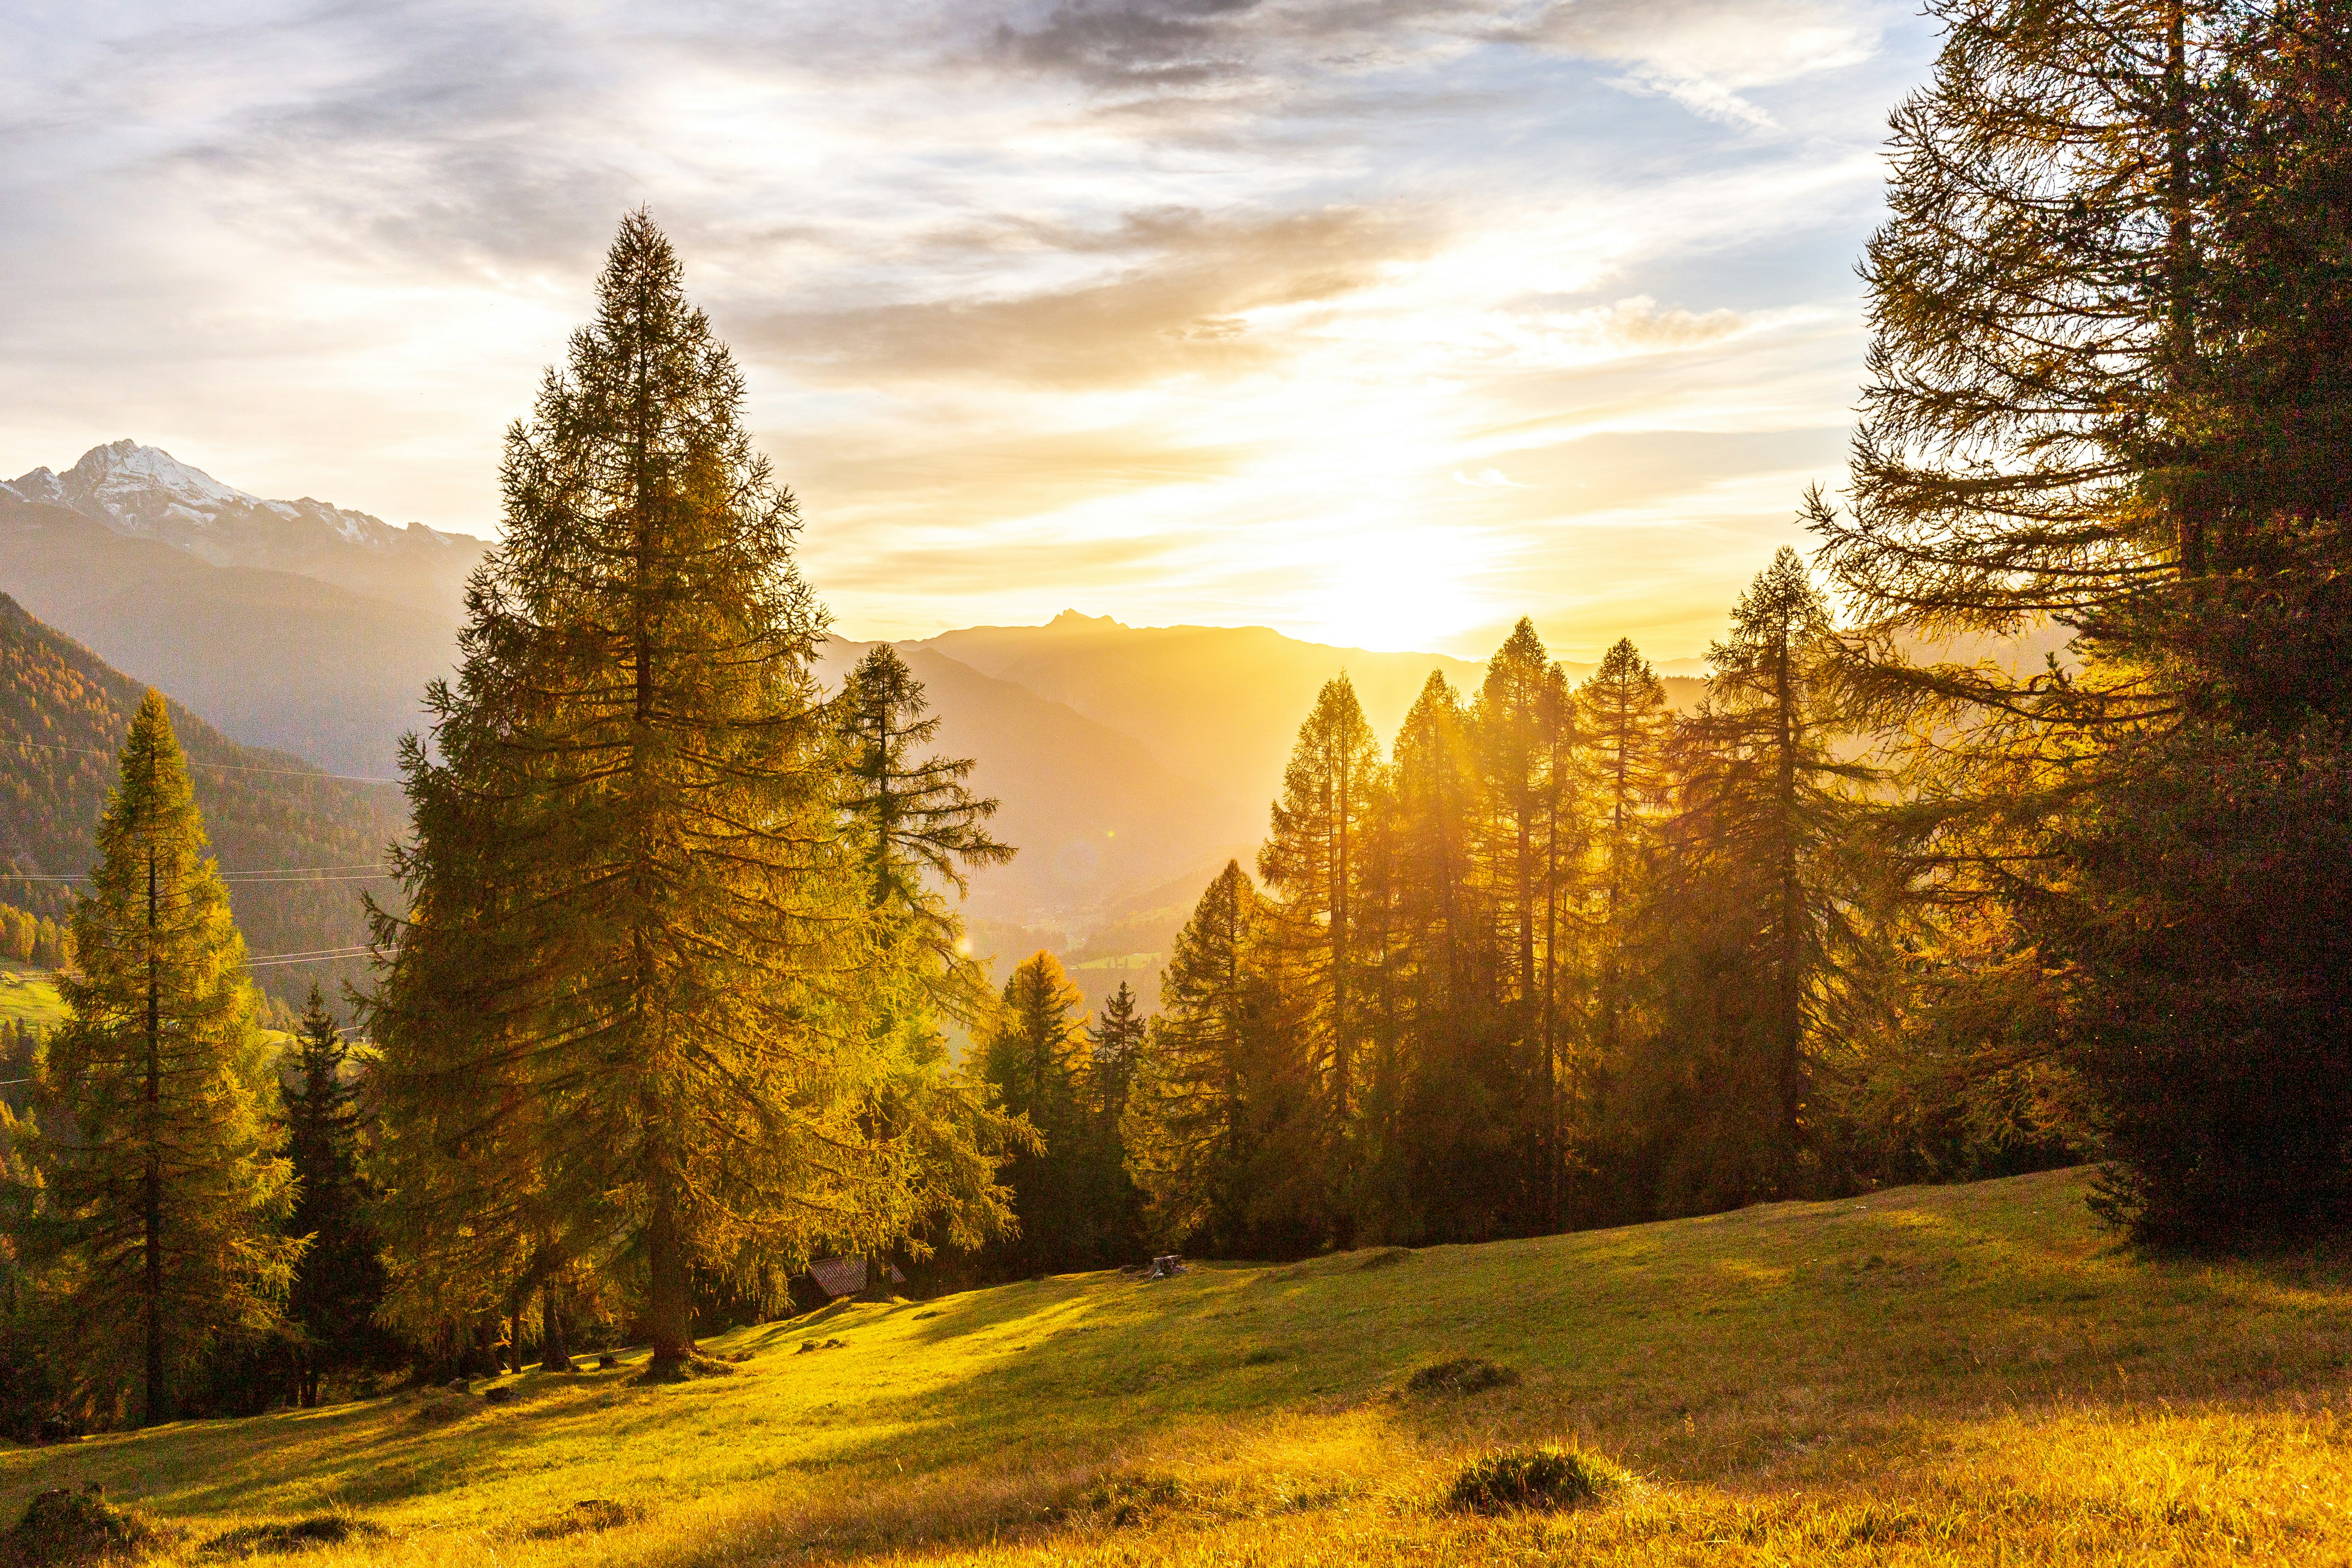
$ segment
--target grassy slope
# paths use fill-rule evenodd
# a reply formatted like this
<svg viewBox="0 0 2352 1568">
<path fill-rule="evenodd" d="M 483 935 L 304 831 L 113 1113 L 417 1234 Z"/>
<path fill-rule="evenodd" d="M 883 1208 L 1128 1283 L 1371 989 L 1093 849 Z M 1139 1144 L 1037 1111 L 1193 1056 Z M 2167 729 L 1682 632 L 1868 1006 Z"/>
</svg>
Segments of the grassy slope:
<svg viewBox="0 0 2352 1568">
<path fill-rule="evenodd" d="M 751 1352 L 737 1376 L 646 1389 L 615 1373 L 516 1379 L 522 1403 L 441 1421 L 419 1396 L 0 1454 L 0 1501 L 12 1510 L 38 1487 L 96 1480 L 200 1531 L 345 1506 L 389 1527 L 390 1540 L 310 1561 L 688 1563 L 872 1555 L 963 1562 L 1510 1562 L 1587 1558 L 1647 1563 L 2184 1562 L 2281 1553 L 2301 1563 L 2352 1560 L 2352 1273 L 2310 1262 L 2230 1267 L 2146 1263 L 2115 1250 L 2084 1214 L 2077 1172 L 1485 1247 L 1428 1249 L 1368 1269 L 1363 1253 L 1288 1267 L 1210 1266 L 1172 1283 L 1078 1275 L 910 1305 L 857 1307 L 731 1335 L 715 1348 Z M 1489 1444 L 1579 1442 L 1622 1462 L 1641 1479 L 1602 1508 L 1549 1519 L 1457 1520 L 1434 1505 L 1463 1458 Z M 1398 1392 L 1412 1367 L 1465 1352 L 1524 1368 L 1522 1385 L 1462 1399 L 1415 1400 Z M 1121 1529 L 1085 1500 L 1105 1475 L 1173 1479 L 1183 1499 Z M 578 1499 L 644 1503 L 646 1520 L 598 1533 L 548 1535 Z M 818 1354 L 791 1353 L 808 1336 L 845 1342 Z"/>
<path fill-rule="evenodd" d="M 57 991 L 52 971 L 10 963 L 0 963 L 0 1020 L 26 1023 L 42 1029 L 51 1028 L 65 1018 L 65 1007 Z"/>
</svg>

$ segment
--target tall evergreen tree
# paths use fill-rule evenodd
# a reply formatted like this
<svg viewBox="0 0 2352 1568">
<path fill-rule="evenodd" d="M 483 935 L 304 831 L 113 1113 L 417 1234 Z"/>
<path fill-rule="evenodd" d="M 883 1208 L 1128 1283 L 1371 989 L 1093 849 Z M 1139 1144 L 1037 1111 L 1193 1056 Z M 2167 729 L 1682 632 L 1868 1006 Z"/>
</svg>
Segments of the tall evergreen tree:
<svg viewBox="0 0 2352 1568">
<path fill-rule="evenodd" d="M 1122 1130 L 1129 1169 L 1148 1200 L 1153 1233 L 1164 1243 L 1204 1245 L 1221 1252 L 1295 1252 L 1310 1249 L 1328 1235 L 1318 1095 L 1295 1003 L 1282 989 L 1283 962 L 1272 908 L 1236 862 L 1230 862 L 1204 892 L 1176 943 L 1162 976 L 1162 1013 L 1149 1034 L 1142 1065 L 1132 1084 Z"/>
<path fill-rule="evenodd" d="M 961 951 L 962 925 L 939 883 L 967 894 L 971 869 L 1010 862 L 1016 851 L 991 837 L 986 827 L 999 803 L 973 795 L 965 784 L 976 762 L 917 754 L 935 739 L 940 720 L 929 712 L 924 689 L 890 645 L 872 648 L 849 673 L 834 707 L 847 752 L 842 808 L 870 909 L 905 920 L 935 959 L 939 979 L 932 987 L 948 1011 L 970 1022 L 970 997 L 978 971 Z"/>
<path fill-rule="evenodd" d="M 34 1256 L 47 1265 L 101 1371 L 133 1362 L 142 1425 L 173 1418 L 174 1377 L 222 1337 L 253 1336 L 276 1325 L 300 1245 L 277 1231 L 291 1194 L 289 1165 L 276 1152 L 261 1102 L 266 1076 L 242 941 L 234 927 L 163 698 L 151 690 L 134 717 L 98 834 L 99 861 L 72 920 L 79 971 L 59 977 L 69 1016 L 49 1042 L 42 1122 L 56 1131 L 31 1149 L 47 1190 L 30 1239 Z"/>
<path fill-rule="evenodd" d="M 1495 952 L 1507 966 L 1498 992 L 1507 1014 L 1526 1092 L 1516 1122 L 1537 1153 L 1518 1226 L 1554 1228 L 1559 1221 L 1561 1169 L 1561 1075 L 1557 995 L 1563 885 L 1580 849 L 1573 705 L 1568 698 L 1563 671 L 1550 661 L 1531 621 L 1522 617 L 1489 662 L 1475 713 L 1482 802 L 1477 848 L 1496 923 Z"/>
<path fill-rule="evenodd" d="M 2338 842 L 2347 609 L 2341 535 L 2345 292 L 2338 249 L 2347 23 L 2340 5 L 2206 0 L 2047 4 L 1937 5 L 1946 37 L 1934 79 L 1897 114 L 1890 218 L 1870 247 L 1873 345 L 1851 518 L 1820 517 L 1826 562 L 1865 628 L 1848 669 L 1885 731 L 1905 736 L 1906 804 L 1888 819 L 1937 900 L 1999 899 L 2014 946 L 1986 968 L 2003 984 L 2028 959 L 2068 983 L 2028 989 L 2051 1009 L 2037 1028 L 2084 1078 L 2117 1177 L 2113 1207 L 2147 1236 L 2202 1241 L 2234 1231 L 2299 1231 L 2352 1212 L 2352 1163 L 2335 1152 L 2352 1061 L 2327 846 Z M 2049 623 L 2074 636 L 2062 660 L 1983 657 Z M 2239 879 L 2258 866 L 2273 893 L 2249 924 Z"/>
<path fill-rule="evenodd" d="M 1504 996 L 1493 889 L 1482 873 L 1480 852 L 1485 796 L 1474 715 L 1442 675 L 1433 672 L 1401 725 L 1393 748 L 1395 933 L 1404 972 L 1398 980 L 1398 1046 L 1406 1076 L 1402 1113 L 1405 1135 L 1385 1156 L 1396 1170 L 1382 1184 L 1414 1194 L 1413 1213 L 1395 1216 L 1399 1238 L 1487 1238 L 1518 1227 L 1524 1213 L 1529 1163 L 1517 1146 L 1526 1085 Z"/>
<path fill-rule="evenodd" d="M 1593 841 L 1600 900 L 1593 917 L 1598 952 L 1594 1016 L 1595 1046 L 1603 1073 L 1612 1069 L 1622 1052 L 1629 999 L 1628 940 L 1638 885 L 1668 785 L 1665 749 L 1671 725 L 1663 685 L 1630 639 L 1620 639 L 1577 692 L 1580 729 L 1587 740 L 1594 816 Z"/>
<path fill-rule="evenodd" d="M 374 1195 L 362 1172 L 357 1089 L 347 1071 L 350 1051 L 319 987 L 313 984 L 296 1032 L 289 1081 L 282 1085 L 288 1153 L 297 1185 L 289 1233 L 307 1241 L 289 1294 L 289 1316 L 302 1332 L 297 1397 L 307 1407 L 318 1405 L 321 1373 L 351 1367 L 385 1355 L 392 1348 L 373 1318 L 386 1289 L 371 1210 Z"/>
<path fill-rule="evenodd" d="M 1143 1051 L 1148 1021 L 1136 1014 L 1137 996 L 1124 979 L 1100 1010 L 1095 1024 L 1088 1028 L 1089 1061 L 1087 1074 L 1095 1111 L 1115 1129 L 1124 1112 L 1127 1099 Z"/>
<path fill-rule="evenodd" d="M 390 970 L 374 998 L 405 1279 L 424 1289 L 492 1274 L 551 1231 L 553 1247 L 639 1281 L 656 1376 L 693 1361 L 692 1274 L 864 1236 L 874 1169 L 857 1123 L 875 1067 L 830 975 L 859 970 L 865 922 L 833 826 L 832 734 L 807 673 L 823 618 L 793 565 L 798 511 L 741 429 L 742 376 L 685 295 L 676 254 L 644 213 L 625 220 L 598 285 L 597 313 L 507 442 L 504 538 L 469 586 L 458 682 L 429 691 L 437 758 L 412 742 L 405 762 L 416 839 L 398 858 L 414 912 L 377 927 Z"/>
<path fill-rule="evenodd" d="M 1317 1037 L 1315 1050 L 1327 1094 L 1338 1223 L 1343 1242 L 1354 1232 L 1350 1210 L 1355 1164 L 1360 1002 L 1356 994 L 1362 837 L 1379 795 L 1380 747 L 1345 673 L 1326 683 L 1299 733 L 1258 859 L 1260 877 L 1282 897 L 1282 932 L 1297 966 L 1297 998 Z"/>
<path fill-rule="evenodd" d="M 1025 1119 L 1043 1142 L 1015 1156 L 1007 1173 L 1022 1230 L 1010 1247 L 1016 1263 L 1032 1268 L 1084 1266 L 1095 1261 L 1088 1158 L 1097 1147 L 1095 1121 L 1087 1115 L 1089 1046 L 1082 1023 L 1083 997 L 1052 953 L 1041 950 L 1015 967 L 1003 990 L 996 1020 L 981 1044 L 982 1069 L 1006 1111 Z"/>
<path fill-rule="evenodd" d="M 946 887 L 965 895 L 971 870 L 1009 862 L 1016 852 L 986 832 L 998 802 L 973 795 L 965 784 L 976 762 L 918 753 L 936 738 L 940 721 L 929 713 L 923 687 L 889 644 L 871 649 L 850 672 L 832 706 L 845 751 L 841 810 L 847 848 L 863 885 L 878 960 L 909 970 L 913 985 L 878 986 L 866 1011 L 882 1031 L 881 1055 L 896 1065 L 877 1077 L 865 1118 L 867 1137 L 896 1177 L 892 1207 L 903 1215 L 900 1236 L 886 1237 L 868 1250 L 868 1292 L 887 1290 L 887 1247 L 939 1226 L 963 1245 L 995 1235 L 1011 1221 L 1005 1194 L 992 1175 L 1016 1137 L 964 1076 L 948 1073 L 934 1019 L 940 1015 L 973 1026 L 987 1012 L 987 987 L 978 964 L 968 955 L 961 916 L 946 900 Z"/>
<path fill-rule="evenodd" d="M 1836 647 L 1827 609 L 1795 551 L 1783 547 L 1738 601 L 1727 636 L 1710 647 L 1708 695 L 1678 735 L 1678 809 L 1666 826 L 1649 932 L 1662 982 L 1642 1058 L 1623 1092 L 1648 1102 L 1648 1142 L 1660 1170 L 1646 1198 L 1666 1213 L 1733 1205 L 1769 1194 L 1791 1195 L 1811 1188 L 1811 1075 L 1823 1037 L 1839 1021 L 1840 981 L 1856 972 L 1857 913 L 1867 902 L 1851 864 L 1850 822 L 1870 770 L 1837 756 L 1831 664 Z M 1672 1084 L 1664 1094 L 1642 1077 Z"/>
</svg>

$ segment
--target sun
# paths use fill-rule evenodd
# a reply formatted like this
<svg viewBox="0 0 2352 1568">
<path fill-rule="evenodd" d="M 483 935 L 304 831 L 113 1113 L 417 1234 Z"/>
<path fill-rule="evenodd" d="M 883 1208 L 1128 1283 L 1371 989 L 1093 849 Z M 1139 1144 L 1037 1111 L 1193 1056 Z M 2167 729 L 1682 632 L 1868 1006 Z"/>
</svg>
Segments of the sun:
<svg viewBox="0 0 2352 1568">
<path fill-rule="evenodd" d="M 1460 637 L 1491 619 L 1491 610 L 1471 581 L 1479 563 L 1466 555 L 1459 534 L 1433 527 L 1411 525 L 1373 530 L 1340 541 L 1320 602 L 1310 608 L 1319 639 L 1375 651 L 1446 652 Z"/>
</svg>

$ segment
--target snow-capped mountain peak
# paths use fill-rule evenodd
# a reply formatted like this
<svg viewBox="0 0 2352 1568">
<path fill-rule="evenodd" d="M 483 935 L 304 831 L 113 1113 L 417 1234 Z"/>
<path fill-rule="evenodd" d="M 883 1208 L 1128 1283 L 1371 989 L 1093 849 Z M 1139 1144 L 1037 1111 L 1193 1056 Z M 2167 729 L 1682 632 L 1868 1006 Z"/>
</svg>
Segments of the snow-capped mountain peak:
<svg viewBox="0 0 2352 1568">
<path fill-rule="evenodd" d="M 207 521 L 225 507 L 265 507 L 261 499 L 225 484 L 175 458 L 166 451 L 126 438 L 92 448 L 60 479 L 66 490 L 89 497 L 116 515 L 140 515 L 158 500 L 192 521 Z"/>
<path fill-rule="evenodd" d="M 482 552 L 482 541 L 412 523 L 401 529 L 368 514 L 315 500 L 269 500 L 233 487 L 158 448 L 126 438 L 93 447 L 63 474 L 41 467 L 0 486 L 0 494 L 76 510 L 118 533 L 157 541 L 188 552 L 212 563 L 290 571 L 390 597 L 454 608 L 464 577 Z"/>
</svg>

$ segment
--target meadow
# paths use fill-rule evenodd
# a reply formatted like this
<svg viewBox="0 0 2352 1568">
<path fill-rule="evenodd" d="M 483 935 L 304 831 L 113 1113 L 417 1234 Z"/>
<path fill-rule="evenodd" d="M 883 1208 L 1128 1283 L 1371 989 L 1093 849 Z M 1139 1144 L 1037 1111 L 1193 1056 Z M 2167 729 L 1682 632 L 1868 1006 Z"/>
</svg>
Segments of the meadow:
<svg viewBox="0 0 2352 1568">
<path fill-rule="evenodd" d="M 0 1453 L 0 1503 L 12 1514 L 38 1489 L 95 1483 L 184 1532 L 172 1556 L 193 1563 L 235 1529 L 338 1512 L 383 1533 L 309 1550 L 308 1563 L 675 1565 L 816 1561 L 973 1563 L 1617 1563 L 2352 1562 L 2352 1271 L 2326 1256 L 2218 1265 L 2138 1258 L 2095 1226 L 2079 1170 L 1479 1247 L 1349 1252 L 1290 1265 L 1209 1264 L 1171 1281 L 1076 1274 L 918 1302 L 846 1306 L 720 1336 L 707 1348 L 740 1360 L 730 1375 L 645 1387 L 632 1370 L 508 1377 L 510 1404 L 436 1391 Z M 1566 1512 L 1465 1516 L 1443 1504 L 1450 1481 L 1479 1454 L 1544 1442 L 1596 1453 L 1627 1478 L 1594 1505 Z M 1519 1379 L 1479 1393 L 1414 1392 L 1413 1372 L 1456 1356 L 1489 1359 Z"/>
<path fill-rule="evenodd" d="M 43 1031 L 55 1026 L 65 1019 L 66 1008 L 56 988 L 54 973 L 49 970 L 26 964 L 0 962 L 0 1021 L 26 1025 Z"/>
</svg>

